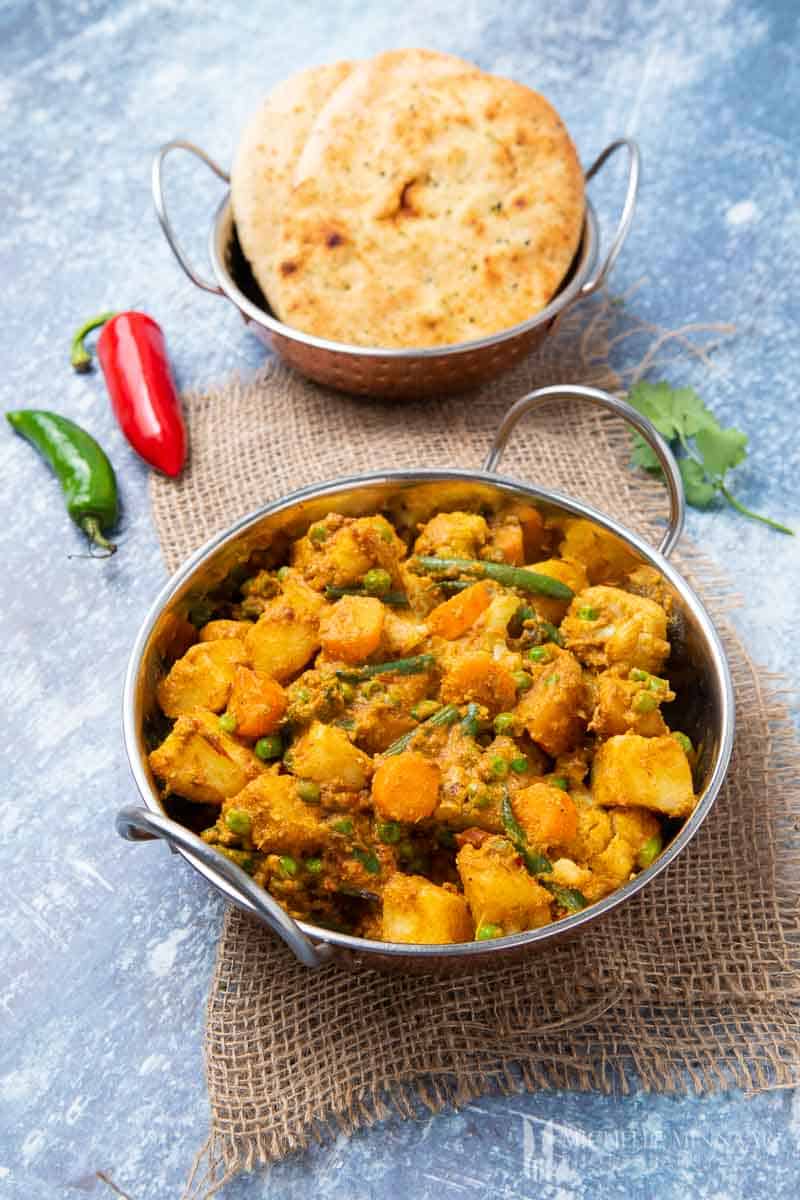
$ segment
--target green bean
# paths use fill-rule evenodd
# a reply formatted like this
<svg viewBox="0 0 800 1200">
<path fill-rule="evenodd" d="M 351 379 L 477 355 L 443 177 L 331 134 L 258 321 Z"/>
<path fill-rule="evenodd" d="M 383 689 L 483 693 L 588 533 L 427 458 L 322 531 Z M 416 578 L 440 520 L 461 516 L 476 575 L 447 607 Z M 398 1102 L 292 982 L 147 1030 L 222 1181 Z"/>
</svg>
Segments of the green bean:
<svg viewBox="0 0 800 1200">
<path fill-rule="evenodd" d="M 578 912 L 585 908 L 588 903 L 587 899 L 578 889 L 562 886 L 546 880 L 541 880 L 541 885 L 551 892 L 559 905 L 571 912 Z"/>
<path fill-rule="evenodd" d="M 473 575 L 478 578 L 486 578 L 491 579 L 505 586 L 517 588 L 527 592 L 541 594 L 565 601 L 571 601 L 574 595 L 573 590 L 559 580 L 542 574 L 506 564 L 467 559 L 420 556 L 414 560 L 417 566 L 424 572 L 431 573 L 455 570 Z"/>
<path fill-rule="evenodd" d="M 552 864 L 542 853 L 534 849 L 529 848 L 527 841 L 527 835 L 514 816 L 508 787 L 504 787 L 504 792 L 501 807 L 501 817 L 504 828 L 508 837 L 521 857 L 529 874 L 535 875 L 552 872 Z"/>
<path fill-rule="evenodd" d="M 374 664 L 368 664 L 362 667 L 353 669 L 339 669 L 335 673 L 339 679 L 351 682 L 360 682 L 382 674 L 410 675 L 427 671 L 436 663 L 433 654 L 422 654 L 416 656 Z"/>
<path fill-rule="evenodd" d="M 377 857 L 373 851 L 363 849 L 359 847 L 352 847 L 351 854 L 365 869 L 369 874 L 376 874 L 380 873 L 380 863 Z"/>
<path fill-rule="evenodd" d="M 388 591 L 379 595 L 377 592 L 368 590 L 365 586 L 338 587 L 329 586 L 325 588 L 326 598 L 333 600 L 349 595 L 377 597 L 384 603 L 391 606 L 407 606 L 409 602 L 405 592 Z"/>
<path fill-rule="evenodd" d="M 445 705 L 414 729 L 403 735 L 390 745 L 383 753 L 383 757 L 393 756 L 406 750 L 420 728 L 433 728 L 453 724 L 459 717 L 459 709 L 454 705 Z"/>
<path fill-rule="evenodd" d="M 474 703 L 470 703 L 467 708 L 467 711 L 461 722 L 461 727 L 466 736 L 476 737 L 480 728 L 480 706 Z"/>
</svg>

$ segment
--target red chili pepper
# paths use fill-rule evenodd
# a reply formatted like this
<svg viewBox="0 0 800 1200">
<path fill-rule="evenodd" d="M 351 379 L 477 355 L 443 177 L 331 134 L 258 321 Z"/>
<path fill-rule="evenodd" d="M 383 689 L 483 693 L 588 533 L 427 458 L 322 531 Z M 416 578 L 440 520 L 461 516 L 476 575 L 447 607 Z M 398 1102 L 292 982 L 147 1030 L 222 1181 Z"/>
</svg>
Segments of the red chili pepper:
<svg viewBox="0 0 800 1200">
<path fill-rule="evenodd" d="M 123 312 L 118 314 L 104 313 L 86 322 L 76 334 L 72 343 L 71 364 L 76 371 L 83 372 L 91 369 L 91 355 L 84 345 L 84 337 L 94 329 L 104 326 L 97 343 L 97 352 L 116 417 L 129 443 L 146 462 L 169 476 L 178 476 L 186 460 L 187 436 L 177 391 L 169 364 L 164 336 L 158 324 L 149 316 L 140 312 Z"/>
</svg>

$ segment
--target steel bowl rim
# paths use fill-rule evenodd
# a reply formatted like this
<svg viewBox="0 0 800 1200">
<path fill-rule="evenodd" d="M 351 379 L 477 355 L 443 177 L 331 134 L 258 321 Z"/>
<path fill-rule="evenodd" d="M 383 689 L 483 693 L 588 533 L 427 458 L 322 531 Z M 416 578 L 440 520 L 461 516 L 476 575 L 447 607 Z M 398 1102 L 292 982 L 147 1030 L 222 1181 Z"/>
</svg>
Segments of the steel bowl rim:
<svg viewBox="0 0 800 1200">
<path fill-rule="evenodd" d="M 306 935 L 360 955 L 439 957 L 458 958 L 547 941 L 586 925 L 642 890 L 686 848 L 713 807 L 727 772 L 733 747 L 735 704 L 730 671 L 722 643 L 706 608 L 683 577 L 654 547 L 618 521 L 561 492 L 523 483 L 508 476 L 477 470 L 422 468 L 417 470 L 379 471 L 334 479 L 303 487 L 242 516 L 193 552 L 162 586 L 142 622 L 129 657 L 123 691 L 123 736 L 129 765 L 142 800 L 151 811 L 164 812 L 154 796 L 141 760 L 135 717 L 137 682 L 149 636 L 170 600 L 202 562 L 264 518 L 290 508 L 303 501 L 369 485 L 461 481 L 491 485 L 529 494 L 531 498 L 558 505 L 578 516 L 589 518 L 631 545 L 666 577 L 694 613 L 709 650 L 722 696 L 718 754 L 711 777 L 695 810 L 657 860 L 625 885 L 584 910 L 537 929 L 484 942 L 471 942 L 437 945 L 379 942 L 325 929 L 305 922 L 297 922 Z M 186 851 L 176 851 L 226 897 L 244 907 Z"/>
<path fill-rule="evenodd" d="M 423 361 L 484 351 L 520 337 L 553 320 L 581 298 L 583 287 L 597 260 L 599 248 L 599 228 L 595 211 L 587 194 L 580 244 L 576 256 L 580 255 L 580 261 L 571 280 L 546 307 L 524 322 L 475 340 L 432 347 L 412 348 L 385 348 L 337 342 L 316 336 L 285 324 L 249 300 L 238 287 L 218 250 L 222 223 L 231 208 L 230 189 L 219 202 L 213 217 L 208 238 L 208 251 L 214 275 L 222 292 L 244 317 L 282 338 L 306 346 L 343 356 L 387 359 L 400 362 Z"/>
</svg>

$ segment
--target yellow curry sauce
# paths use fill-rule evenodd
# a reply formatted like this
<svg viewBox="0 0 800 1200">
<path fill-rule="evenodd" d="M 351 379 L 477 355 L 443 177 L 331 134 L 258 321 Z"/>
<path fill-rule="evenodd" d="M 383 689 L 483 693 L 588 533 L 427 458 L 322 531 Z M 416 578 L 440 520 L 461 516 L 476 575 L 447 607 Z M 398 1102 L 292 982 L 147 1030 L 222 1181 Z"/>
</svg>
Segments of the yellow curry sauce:
<svg viewBox="0 0 800 1200">
<path fill-rule="evenodd" d="M 210 825 L 201 836 L 242 866 L 296 918 L 394 943 L 440 943 L 492 938 L 542 926 L 603 898 L 656 859 L 670 830 L 693 811 L 693 748 L 685 734 L 669 730 L 660 709 L 675 698 L 666 675 L 670 600 L 656 571 L 638 564 L 618 540 L 579 518 L 547 522 L 528 504 L 510 503 L 498 513 L 440 512 L 405 539 L 384 515 L 350 518 L 331 512 L 291 545 L 290 563 L 256 569 L 201 627 L 197 639 L 158 685 L 158 701 L 172 728 L 149 758 L 167 794 L 206 808 Z"/>
</svg>

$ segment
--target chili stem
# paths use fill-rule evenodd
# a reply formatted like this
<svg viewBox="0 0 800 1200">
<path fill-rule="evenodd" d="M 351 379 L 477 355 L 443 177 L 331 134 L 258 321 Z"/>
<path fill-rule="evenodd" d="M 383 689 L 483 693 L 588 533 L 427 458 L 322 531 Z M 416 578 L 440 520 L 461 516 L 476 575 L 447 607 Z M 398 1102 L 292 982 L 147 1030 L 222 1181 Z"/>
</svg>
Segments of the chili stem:
<svg viewBox="0 0 800 1200">
<path fill-rule="evenodd" d="M 80 525 L 84 532 L 90 539 L 92 543 L 105 550 L 108 553 L 104 557 L 109 557 L 115 553 L 117 549 L 117 545 L 105 538 L 101 531 L 98 519 L 96 517 L 88 516 L 81 520 Z M 103 557 L 101 554 L 94 557 Z"/>
<path fill-rule="evenodd" d="M 107 311 L 89 319 L 78 329 L 71 342 L 70 364 L 77 373 L 85 373 L 91 370 L 93 361 L 91 352 L 85 347 L 84 340 L 89 333 L 99 328 L 112 318 L 117 315 L 115 311 Z"/>
</svg>

